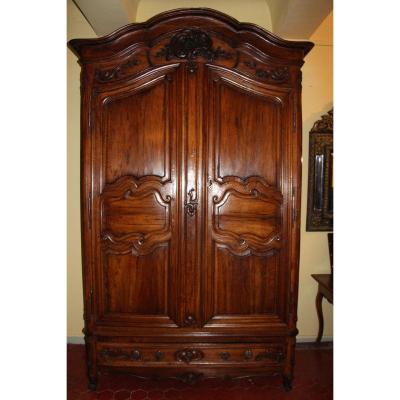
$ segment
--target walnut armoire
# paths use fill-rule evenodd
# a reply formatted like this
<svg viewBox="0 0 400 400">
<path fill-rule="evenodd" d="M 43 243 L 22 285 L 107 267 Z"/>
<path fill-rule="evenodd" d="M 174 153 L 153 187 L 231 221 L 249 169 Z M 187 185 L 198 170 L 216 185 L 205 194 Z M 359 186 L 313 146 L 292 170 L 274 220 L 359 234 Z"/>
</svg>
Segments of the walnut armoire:
<svg viewBox="0 0 400 400">
<path fill-rule="evenodd" d="M 262 374 L 281 374 L 286 388 L 290 388 L 293 375 L 297 314 L 301 171 L 301 66 L 313 43 L 284 40 L 254 25 L 241 23 L 222 13 L 207 9 L 180 9 L 161 14 L 144 23 L 131 24 L 99 39 L 76 39 L 69 42 L 70 49 L 78 56 L 81 67 L 81 198 L 85 337 L 90 388 L 95 388 L 99 372 L 107 370 L 127 370 L 139 375 L 161 375 L 191 381 L 202 376 L 244 376 Z"/>
</svg>

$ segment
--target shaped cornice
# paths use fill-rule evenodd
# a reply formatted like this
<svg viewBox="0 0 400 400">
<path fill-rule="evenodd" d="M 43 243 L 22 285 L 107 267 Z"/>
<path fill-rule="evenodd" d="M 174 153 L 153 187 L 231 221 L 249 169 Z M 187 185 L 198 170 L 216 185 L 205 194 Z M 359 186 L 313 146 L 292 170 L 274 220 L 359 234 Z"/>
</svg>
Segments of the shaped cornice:
<svg viewBox="0 0 400 400">
<path fill-rule="evenodd" d="M 248 23 L 241 23 L 234 18 L 218 11 L 206 8 L 191 8 L 189 9 L 179 9 L 165 12 L 152 17 L 146 22 L 129 24 L 103 37 L 88 39 L 73 39 L 68 44 L 71 50 L 84 62 L 108 58 L 127 49 L 135 43 L 146 43 L 150 48 L 153 41 L 159 37 L 174 30 L 176 31 L 196 27 L 228 36 L 234 36 L 235 46 L 241 43 L 249 43 L 267 54 L 285 57 L 299 63 L 313 47 L 313 43 L 304 41 L 287 41 L 254 24 Z"/>
</svg>

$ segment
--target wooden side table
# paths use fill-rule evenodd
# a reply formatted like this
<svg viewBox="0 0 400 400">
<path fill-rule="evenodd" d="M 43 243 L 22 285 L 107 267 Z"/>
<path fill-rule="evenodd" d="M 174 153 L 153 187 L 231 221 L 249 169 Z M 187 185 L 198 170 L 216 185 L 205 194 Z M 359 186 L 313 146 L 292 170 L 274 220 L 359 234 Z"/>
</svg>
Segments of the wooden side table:
<svg viewBox="0 0 400 400">
<path fill-rule="evenodd" d="M 318 290 L 316 298 L 316 306 L 319 324 L 319 329 L 317 338 L 315 342 L 320 342 L 322 337 L 324 326 L 323 314 L 322 309 L 322 300 L 324 296 L 332 305 L 333 303 L 333 274 L 313 274 L 311 275 L 318 283 Z"/>
</svg>

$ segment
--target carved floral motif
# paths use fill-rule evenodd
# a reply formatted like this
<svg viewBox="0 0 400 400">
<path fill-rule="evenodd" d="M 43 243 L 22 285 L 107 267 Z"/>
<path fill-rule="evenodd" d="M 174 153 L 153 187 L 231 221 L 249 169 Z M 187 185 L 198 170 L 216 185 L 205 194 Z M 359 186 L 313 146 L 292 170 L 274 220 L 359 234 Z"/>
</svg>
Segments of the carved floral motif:
<svg viewBox="0 0 400 400">
<path fill-rule="evenodd" d="M 197 65 L 195 61 L 198 57 L 203 57 L 206 61 L 211 62 L 217 59 L 228 59 L 232 58 L 232 54 L 219 47 L 213 49 L 213 43 L 211 37 L 205 32 L 199 29 L 186 29 L 173 36 L 169 44 L 165 46 L 155 54 L 157 58 L 164 57 L 168 61 L 174 58 L 182 59 L 186 59 L 189 61 L 188 66 L 190 72 L 195 72 L 197 68 Z"/>
<path fill-rule="evenodd" d="M 242 63 L 250 68 L 254 70 L 257 77 L 268 80 L 273 82 L 280 83 L 286 82 L 289 76 L 289 72 L 287 67 L 279 67 L 270 69 L 266 69 L 258 68 L 258 64 L 254 61 L 247 60 Z"/>
<path fill-rule="evenodd" d="M 137 65 L 141 63 L 135 58 L 130 58 L 125 62 L 113 68 L 104 70 L 96 70 L 95 75 L 96 80 L 100 82 L 107 82 L 112 80 L 121 78 L 126 72 L 129 68 Z"/>
<path fill-rule="evenodd" d="M 175 354 L 175 360 L 184 362 L 188 364 L 193 361 L 198 361 L 204 358 L 204 354 L 201 350 L 197 349 L 193 349 L 185 348 L 186 349 L 178 350 Z"/>
</svg>

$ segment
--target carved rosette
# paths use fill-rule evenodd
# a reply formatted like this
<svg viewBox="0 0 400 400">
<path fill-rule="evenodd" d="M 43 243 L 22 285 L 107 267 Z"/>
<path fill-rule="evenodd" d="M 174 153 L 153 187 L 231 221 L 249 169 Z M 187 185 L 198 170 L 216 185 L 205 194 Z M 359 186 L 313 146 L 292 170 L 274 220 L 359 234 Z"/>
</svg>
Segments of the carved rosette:
<svg viewBox="0 0 400 400">
<path fill-rule="evenodd" d="M 186 348 L 184 349 L 178 350 L 175 354 L 175 358 L 177 361 L 184 362 L 188 364 L 192 362 L 193 361 L 198 361 L 204 358 L 204 354 L 201 350 L 197 349 L 194 349 Z"/>
<path fill-rule="evenodd" d="M 188 68 L 190 72 L 195 72 L 197 69 L 196 59 L 200 57 L 204 58 L 207 62 L 212 62 L 218 59 L 228 59 L 232 58 L 232 54 L 226 51 L 220 47 L 214 48 L 212 39 L 206 32 L 200 29 L 185 29 L 172 37 L 170 43 L 162 48 L 156 53 L 156 57 L 160 58 L 163 57 L 168 61 L 175 58 L 188 60 Z"/>
</svg>

